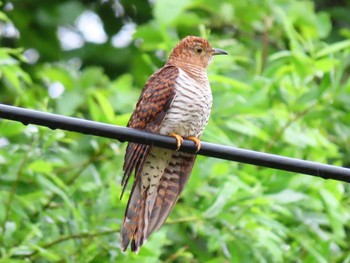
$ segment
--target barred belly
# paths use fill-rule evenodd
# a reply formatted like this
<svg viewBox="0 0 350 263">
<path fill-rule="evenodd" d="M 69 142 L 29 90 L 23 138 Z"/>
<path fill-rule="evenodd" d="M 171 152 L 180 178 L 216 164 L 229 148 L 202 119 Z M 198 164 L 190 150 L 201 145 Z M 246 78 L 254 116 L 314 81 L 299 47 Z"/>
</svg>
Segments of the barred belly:
<svg viewBox="0 0 350 263">
<path fill-rule="evenodd" d="M 202 81 L 196 81 L 183 70 L 179 69 L 179 75 L 176 81 L 175 88 L 176 95 L 162 123 L 162 128 L 160 129 L 160 133 L 166 135 L 170 133 L 176 133 L 183 137 L 193 136 L 198 137 L 202 134 L 205 127 L 209 119 L 210 112 L 212 105 L 212 95 L 210 85 L 207 79 L 206 72 L 194 72 L 204 80 Z"/>
</svg>

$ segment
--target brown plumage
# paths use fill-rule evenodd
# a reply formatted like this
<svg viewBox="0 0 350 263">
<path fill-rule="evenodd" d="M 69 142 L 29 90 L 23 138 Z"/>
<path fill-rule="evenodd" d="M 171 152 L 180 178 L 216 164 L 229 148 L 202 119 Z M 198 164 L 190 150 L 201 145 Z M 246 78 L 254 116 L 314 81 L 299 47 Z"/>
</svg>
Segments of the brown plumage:
<svg viewBox="0 0 350 263">
<path fill-rule="evenodd" d="M 134 111 L 128 123 L 129 127 L 154 133 L 175 136 L 180 146 L 182 137 L 191 139 L 196 143 L 198 150 L 200 146 L 199 139 L 208 121 L 212 102 L 211 90 L 207 77 L 206 69 L 213 55 L 222 54 L 228 54 L 224 51 L 212 48 L 206 39 L 190 36 L 182 40 L 173 50 L 166 65 L 151 76 L 144 87 Z M 124 174 L 122 181 L 123 194 L 131 174 L 135 171 L 135 178 L 131 193 L 126 210 L 121 232 L 121 247 L 124 252 L 131 241 L 131 250 L 137 252 L 153 231 L 158 230 L 162 226 L 172 209 L 184 187 L 189 177 L 193 167 L 196 155 L 144 145 L 129 143 L 127 147 L 123 166 Z"/>
</svg>

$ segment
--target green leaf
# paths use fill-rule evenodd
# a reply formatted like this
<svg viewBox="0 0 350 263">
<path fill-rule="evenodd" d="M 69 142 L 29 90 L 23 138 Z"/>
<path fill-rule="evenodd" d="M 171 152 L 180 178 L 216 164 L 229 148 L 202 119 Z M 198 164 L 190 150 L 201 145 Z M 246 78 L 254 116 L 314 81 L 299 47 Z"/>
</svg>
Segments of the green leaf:
<svg viewBox="0 0 350 263">
<path fill-rule="evenodd" d="M 344 228 L 344 223 L 345 225 L 346 221 L 339 208 L 339 204 L 335 197 L 332 194 L 332 193 L 325 189 L 320 189 L 320 193 L 329 217 L 331 226 L 333 230 L 335 238 L 340 239 L 344 238 L 346 235 Z"/>
<path fill-rule="evenodd" d="M 216 82 L 219 84 L 229 84 L 238 92 L 246 90 L 249 90 L 249 85 L 245 84 L 245 83 L 235 79 L 223 76 L 224 75 L 211 74 L 209 77 L 210 81 L 212 82 Z"/>
<path fill-rule="evenodd" d="M 350 40 L 346 40 L 338 42 L 337 42 L 333 44 L 329 45 L 328 45 L 324 48 L 320 50 L 316 53 L 316 58 L 318 58 L 336 53 L 337 52 L 350 48 Z"/>
<path fill-rule="evenodd" d="M 245 135 L 256 137 L 263 141 L 268 141 L 269 137 L 263 129 L 256 124 L 243 118 L 236 118 L 236 120 L 231 122 L 227 124 L 227 127 L 236 132 Z"/>
<path fill-rule="evenodd" d="M 6 22 L 10 21 L 9 20 L 9 19 L 5 13 L 4 12 L 0 12 L 0 20 Z"/>
<path fill-rule="evenodd" d="M 64 92 L 57 100 L 56 99 L 57 103 L 56 109 L 58 114 L 67 115 L 69 116 L 74 114 L 77 110 L 77 108 L 81 106 L 84 102 L 84 97 L 79 90 L 75 90 L 75 91 L 68 92 Z"/>
<path fill-rule="evenodd" d="M 304 194 L 290 189 L 285 189 L 278 193 L 270 195 L 270 198 L 274 200 L 273 201 L 278 203 L 285 204 L 296 202 L 298 202 L 307 198 L 307 195 Z"/>
<path fill-rule="evenodd" d="M 154 15 L 158 23 L 162 24 L 167 25 L 171 24 L 176 18 L 185 8 L 185 7 L 189 5 L 191 1 L 189 0 L 179 0 L 175 2 L 176 1 L 166 0 L 162 0 L 164 1 L 160 1 L 156 2 L 154 10 Z"/>
<path fill-rule="evenodd" d="M 53 168 L 52 164 L 46 161 L 42 160 L 36 160 L 29 164 L 28 169 L 33 171 L 34 172 L 38 172 L 48 174 L 52 173 Z"/>
<path fill-rule="evenodd" d="M 14 66 L 8 66 L 4 67 L 1 67 L 0 70 L 2 73 L 6 81 L 11 88 L 15 89 L 18 93 L 22 92 L 22 88 L 20 80 L 18 77 L 19 76 L 15 73 L 18 72 L 20 69 L 18 67 Z"/>
<path fill-rule="evenodd" d="M 43 176 L 39 175 L 37 175 L 40 185 L 42 185 L 43 189 L 44 189 L 51 192 L 56 194 L 62 198 L 67 206 L 71 211 L 74 211 L 74 206 L 68 196 L 63 189 L 60 188 L 52 182 Z M 57 181 L 56 179 L 55 181 Z"/>
<path fill-rule="evenodd" d="M 214 203 L 205 211 L 203 215 L 207 218 L 211 218 L 216 216 L 223 211 L 223 209 L 228 201 L 230 201 L 232 194 L 233 196 L 238 189 L 237 185 L 235 184 L 233 180 L 228 180 L 223 186 L 220 190 L 215 199 Z"/>
<path fill-rule="evenodd" d="M 100 119 L 101 120 L 110 123 L 114 118 L 114 111 L 112 106 L 109 101 L 101 92 L 96 91 L 92 93 L 92 96 L 96 99 L 97 103 L 102 115 Z"/>
<path fill-rule="evenodd" d="M 32 247 L 38 251 L 40 256 L 45 259 L 51 261 L 51 262 L 60 260 L 60 258 L 61 258 L 59 254 L 51 251 L 47 249 L 41 247 L 37 245 L 33 245 Z"/>
</svg>

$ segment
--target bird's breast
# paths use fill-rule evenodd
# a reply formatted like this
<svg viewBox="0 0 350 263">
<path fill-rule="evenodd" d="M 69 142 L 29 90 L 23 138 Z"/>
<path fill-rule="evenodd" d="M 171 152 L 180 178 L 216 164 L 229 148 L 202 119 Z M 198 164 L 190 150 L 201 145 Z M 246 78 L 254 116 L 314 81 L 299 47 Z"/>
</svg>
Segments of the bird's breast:
<svg viewBox="0 0 350 263">
<path fill-rule="evenodd" d="M 184 137 L 194 136 L 197 137 L 201 135 L 208 121 L 212 105 L 212 93 L 206 72 L 198 72 L 199 81 L 191 77 L 187 73 L 180 69 L 178 78 L 176 79 L 175 88 L 176 95 L 163 121 L 160 133 L 165 135 L 174 132 Z"/>
</svg>

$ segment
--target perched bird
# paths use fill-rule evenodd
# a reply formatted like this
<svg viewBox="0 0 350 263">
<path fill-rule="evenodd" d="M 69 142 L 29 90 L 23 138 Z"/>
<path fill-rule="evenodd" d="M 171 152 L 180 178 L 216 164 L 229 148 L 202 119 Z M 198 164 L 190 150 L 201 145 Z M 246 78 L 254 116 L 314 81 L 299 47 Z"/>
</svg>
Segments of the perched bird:
<svg viewBox="0 0 350 263">
<path fill-rule="evenodd" d="M 130 243 L 132 252 L 138 252 L 140 248 L 154 230 L 159 230 L 167 218 L 184 187 L 189 177 L 193 167 L 196 155 L 178 152 L 184 138 L 193 140 L 198 150 L 200 149 L 200 138 L 208 121 L 212 104 L 212 94 L 207 75 L 207 67 L 214 55 L 227 54 L 227 52 L 219 49 L 212 48 L 208 41 L 202 38 L 194 36 L 189 36 L 181 40 L 172 51 L 166 64 L 149 78 L 143 89 L 134 111 L 128 123 L 128 127 L 164 135 L 175 136 L 177 143 L 177 150 L 168 150 L 152 146 L 129 143 L 127 147 L 123 166 L 124 174 L 122 181 L 123 194 L 131 174 L 135 171 L 135 179 L 125 213 L 121 233 L 121 248 L 124 252 Z"/>
</svg>

